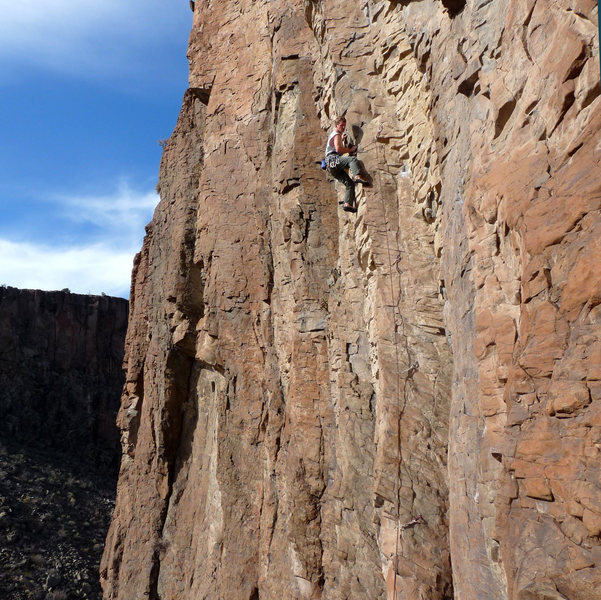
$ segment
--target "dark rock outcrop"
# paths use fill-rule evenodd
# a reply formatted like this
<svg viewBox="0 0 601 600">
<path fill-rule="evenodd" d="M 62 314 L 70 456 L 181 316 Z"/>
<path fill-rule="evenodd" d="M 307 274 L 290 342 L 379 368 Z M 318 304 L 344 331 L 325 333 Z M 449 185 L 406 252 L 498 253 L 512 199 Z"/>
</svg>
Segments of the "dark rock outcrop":
<svg viewBox="0 0 601 600">
<path fill-rule="evenodd" d="M 100 597 L 98 567 L 115 496 L 115 483 L 120 455 L 119 432 L 115 423 L 123 381 L 122 363 L 128 304 L 125 299 L 1 287 L 0 292 L 0 597 L 15 600 L 76 598 L 94 600 Z"/>
<path fill-rule="evenodd" d="M 88 458 L 98 465 L 116 465 L 120 456 L 119 433 L 115 425 L 116 412 L 124 379 L 122 369 L 123 350 L 129 303 L 118 297 L 77 295 L 63 291 L 50 292 L 2 287 L 0 291 L 0 439 L 31 445 L 36 444 Z"/>
</svg>

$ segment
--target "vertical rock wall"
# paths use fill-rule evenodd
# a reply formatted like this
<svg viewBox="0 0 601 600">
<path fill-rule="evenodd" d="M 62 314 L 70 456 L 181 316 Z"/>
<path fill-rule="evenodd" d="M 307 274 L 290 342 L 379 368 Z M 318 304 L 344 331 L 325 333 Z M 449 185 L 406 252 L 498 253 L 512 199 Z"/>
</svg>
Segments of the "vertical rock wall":
<svg viewBox="0 0 601 600">
<path fill-rule="evenodd" d="M 598 484 L 599 403 L 595 381 L 599 344 L 595 310 L 600 287 L 595 268 L 599 200 L 598 39 L 595 3 L 529 1 L 513 7 L 502 1 L 340 2 L 335 1 L 196 2 L 189 48 L 190 87 L 161 165 L 159 205 L 135 267 L 127 348 L 127 381 L 120 414 L 124 451 L 116 509 L 103 560 L 102 579 L 106 599 L 297 599 L 599 598 Z M 357 215 L 339 211 L 335 186 L 318 167 L 332 117 L 346 115 L 374 185 L 360 190 Z"/>
<path fill-rule="evenodd" d="M 448 292 L 445 321 L 452 339 L 455 366 L 450 417 L 449 453 L 451 548 L 456 596 L 463 598 L 601 598 L 599 527 L 599 413 L 601 402 L 597 391 L 600 333 L 595 310 L 601 282 L 593 265 L 599 263 L 598 227 L 601 198 L 598 21 L 596 2 L 526 2 L 522 3 L 468 2 L 458 14 L 438 25 L 416 5 L 407 6 L 406 15 L 414 53 L 425 60 L 425 74 L 436 97 L 432 110 L 441 158 L 444 247 L 441 274 Z"/>
</svg>

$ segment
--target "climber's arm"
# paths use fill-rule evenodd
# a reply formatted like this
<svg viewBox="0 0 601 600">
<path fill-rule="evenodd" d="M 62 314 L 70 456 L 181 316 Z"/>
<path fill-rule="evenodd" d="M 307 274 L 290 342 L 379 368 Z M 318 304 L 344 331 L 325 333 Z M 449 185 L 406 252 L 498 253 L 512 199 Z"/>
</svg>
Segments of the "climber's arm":
<svg viewBox="0 0 601 600">
<path fill-rule="evenodd" d="M 333 137 L 333 142 L 335 149 L 338 154 L 343 154 L 350 153 L 354 152 L 357 148 L 356 146 L 347 147 L 342 144 L 341 135 L 337 135 Z"/>
</svg>

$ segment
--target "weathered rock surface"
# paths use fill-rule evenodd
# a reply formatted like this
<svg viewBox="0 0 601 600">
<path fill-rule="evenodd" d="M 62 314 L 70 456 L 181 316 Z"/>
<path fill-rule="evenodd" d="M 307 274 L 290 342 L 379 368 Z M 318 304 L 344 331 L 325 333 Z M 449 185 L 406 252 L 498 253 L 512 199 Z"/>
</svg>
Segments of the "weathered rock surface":
<svg viewBox="0 0 601 600">
<path fill-rule="evenodd" d="M 2 287 L 0 291 L 0 439 L 27 445 L 35 444 L 92 458 L 95 463 L 116 468 L 119 455 L 119 431 L 114 424 L 124 379 L 122 368 L 125 336 L 128 314 L 128 300 L 103 296 L 90 296 L 59 292 L 50 292 Z"/>
<path fill-rule="evenodd" d="M 119 417 L 124 451 L 115 512 L 104 555 L 101 575 L 105 599 L 447 599 L 601 599 L 600 414 L 599 239 L 601 124 L 596 2 L 465 0 L 239 2 L 196 2 L 189 48 L 190 87 L 161 165 L 159 204 L 135 267 L 127 348 L 127 379 Z M 338 210 L 336 189 L 318 167 L 326 132 L 334 115 L 345 113 L 375 184 L 360 191 L 357 216 Z"/>
</svg>

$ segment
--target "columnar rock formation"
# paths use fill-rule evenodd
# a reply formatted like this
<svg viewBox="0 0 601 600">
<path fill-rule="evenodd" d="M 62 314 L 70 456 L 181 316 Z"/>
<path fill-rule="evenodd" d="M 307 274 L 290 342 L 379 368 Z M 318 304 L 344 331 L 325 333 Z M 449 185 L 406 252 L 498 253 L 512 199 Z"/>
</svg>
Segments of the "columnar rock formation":
<svg viewBox="0 0 601 600">
<path fill-rule="evenodd" d="M 601 599 L 600 413 L 599 240 L 601 192 L 597 4 L 590 0 L 458 1 L 244 1 L 196 3 L 189 48 L 190 87 L 160 167 L 160 202 L 134 269 L 125 389 L 119 418 L 124 451 L 116 509 L 103 560 L 102 579 L 106 599 L 464 599 Z M 356 216 L 338 210 L 336 189 L 318 166 L 332 117 L 345 113 L 374 184 L 361 190 Z"/>
<path fill-rule="evenodd" d="M 0 439 L 12 442 L 40 444 L 81 456 L 92 456 L 98 465 L 116 467 L 119 456 L 119 432 L 114 423 L 124 378 L 122 369 L 125 335 L 128 316 L 128 301 L 121 298 L 72 294 L 66 291 L 49 292 L 2 287 L 0 291 Z"/>
</svg>

